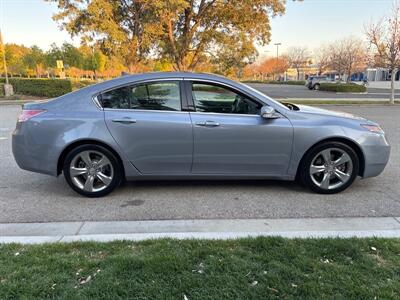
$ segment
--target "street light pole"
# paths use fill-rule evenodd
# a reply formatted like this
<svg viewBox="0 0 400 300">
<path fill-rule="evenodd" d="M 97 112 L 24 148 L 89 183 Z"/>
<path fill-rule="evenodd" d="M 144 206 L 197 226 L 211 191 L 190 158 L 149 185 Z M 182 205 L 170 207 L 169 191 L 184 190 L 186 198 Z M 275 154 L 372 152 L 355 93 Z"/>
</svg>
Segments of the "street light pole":
<svg viewBox="0 0 400 300">
<path fill-rule="evenodd" d="M 277 47 L 277 51 L 276 62 L 276 66 L 278 69 L 279 55 L 279 46 L 283 44 L 281 43 L 277 43 L 273 44 Z"/>
<path fill-rule="evenodd" d="M 283 43 L 276 43 L 274 44 L 277 48 L 277 56 L 276 57 L 278 62 L 279 58 L 279 46 L 283 45 L 281 44 Z"/>
</svg>

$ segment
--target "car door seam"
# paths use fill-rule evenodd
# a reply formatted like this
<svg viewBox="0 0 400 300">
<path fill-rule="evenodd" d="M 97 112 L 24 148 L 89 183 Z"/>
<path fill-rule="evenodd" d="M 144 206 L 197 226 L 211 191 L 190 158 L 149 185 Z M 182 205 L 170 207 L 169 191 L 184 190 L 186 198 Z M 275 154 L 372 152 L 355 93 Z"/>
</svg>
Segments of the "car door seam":
<svg viewBox="0 0 400 300">
<path fill-rule="evenodd" d="M 141 176 L 142 174 L 142 172 L 129 160 L 124 151 L 113 135 L 107 123 L 106 118 L 106 111 L 103 110 L 103 120 L 108 131 L 111 137 L 119 149 L 120 150 L 118 154 L 124 157 L 124 160 L 122 161 L 128 161 L 135 169 Z"/>
<path fill-rule="evenodd" d="M 194 130 L 194 126 L 192 118 L 191 112 L 189 112 L 189 117 L 191 122 L 192 138 L 192 157 L 191 161 L 190 174 L 192 174 L 193 170 L 194 161 L 195 140 L 194 133 L 195 135 Z"/>
<path fill-rule="evenodd" d="M 289 175 L 289 171 L 293 162 L 293 157 L 295 142 L 295 137 L 294 126 L 292 122 L 289 118 L 285 116 L 285 117 L 289 122 L 291 126 L 292 134 L 292 139 L 291 152 L 289 161 L 287 167 L 286 174 Z"/>
</svg>

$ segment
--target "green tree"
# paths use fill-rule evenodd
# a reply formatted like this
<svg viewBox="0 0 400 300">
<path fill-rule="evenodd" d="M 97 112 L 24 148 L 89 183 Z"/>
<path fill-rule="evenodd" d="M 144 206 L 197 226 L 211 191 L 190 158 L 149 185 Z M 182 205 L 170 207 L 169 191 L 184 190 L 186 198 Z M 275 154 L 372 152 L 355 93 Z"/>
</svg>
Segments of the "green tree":
<svg viewBox="0 0 400 300">
<path fill-rule="evenodd" d="M 26 66 L 30 69 L 34 70 L 36 77 L 40 77 L 40 70 L 41 64 L 42 66 L 45 61 L 45 56 L 43 50 L 41 49 L 37 46 L 33 46 L 30 48 L 30 52 L 23 57 L 23 61 Z"/>
<path fill-rule="evenodd" d="M 250 60 L 255 51 L 255 43 L 264 44 L 270 42 L 270 16 L 284 13 L 286 0 L 233 0 L 229 1 L 207 0 L 149 0 L 145 1 L 125 0 L 92 0 L 88 1 L 76 0 L 45 0 L 57 3 L 60 12 L 53 17 L 72 35 L 80 35 L 86 43 L 97 43 L 106 54 L 112 53 L 124 57 L 127 65 L 137 63 L 153 53 L 174 63 L 175 68 L 179 70 L 192 70 L 208 57 L 218 60 L 226 60 L 226 56 L 237 56 L 240 51 L 241 61 Z M 221 51 L 232 46 L 236 51 Z"/>
<path fill-rule="evenodd" d="M 63 54 L 61 49 L 54 43 L 53 42 L 50 46 L 50 49 L 46 52 L 45 57 L 45 64 L 47 68 L 56 68 L 56 61 L 58 60 L 62 60 L 63 58 Z"/>
<path fill-rule="evenodd" d="M 80 50 L 83 55 L 83 68 L 86 70 L 92 71 L 94 75 L 95 79 L 97 79 L 97 72 L 104 72 L 107 61 L 107 56 L 102 53 L 101 50 L 92 48 L 87 46 L 82 46 L 81 45 Z"/>
<path fill-rule="evenodd" d="M 71 44 L 66 42 L 61 46 L 62 58 L 63 61 L 65 66 L 71 67 L 82 68 L 83 64 L 83 54 L 79 51 L 80 50 Z"/>
</svg>

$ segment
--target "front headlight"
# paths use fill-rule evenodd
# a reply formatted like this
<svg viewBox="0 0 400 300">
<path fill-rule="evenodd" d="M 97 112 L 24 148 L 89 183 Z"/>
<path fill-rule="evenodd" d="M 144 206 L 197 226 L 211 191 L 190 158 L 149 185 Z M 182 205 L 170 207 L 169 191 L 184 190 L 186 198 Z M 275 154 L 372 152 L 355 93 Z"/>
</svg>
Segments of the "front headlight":
<svg viewBox="0 0 400 300">
<path fill-rule="evenodd" d="M 379 134 L 383 134 L 384 132 L 380 126 L 378 125 L 365 124 L 361 124 L 362 127 L 367 130 L 371 132 L 377 133 Z"/>
</svg>

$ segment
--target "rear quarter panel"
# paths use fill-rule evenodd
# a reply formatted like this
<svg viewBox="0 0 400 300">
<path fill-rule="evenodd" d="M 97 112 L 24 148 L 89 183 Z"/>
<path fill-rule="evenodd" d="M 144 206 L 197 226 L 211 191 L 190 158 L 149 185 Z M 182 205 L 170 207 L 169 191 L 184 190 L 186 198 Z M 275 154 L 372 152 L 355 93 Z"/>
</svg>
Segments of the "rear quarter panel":
<svg viewBox="0 0 400 300">
<path fill-rule="evenodd" d="M 92 94 L 79 92 L 67 95 L 46 103 L 37 103 L 26 106 L 30 109 L 47 109 L 46 113 L 37 116 L 24 123 L 18 125 L 14 133 L 13 140 L 13 150 L 18 164 L 25 169 L 37 172 L 56 176 L 58 175 L 57 168 L 59 158 L 63 151 L 71 144 L 82 141 L 97 141 L 105 144 L 109 146 L 117 152 L 123 162 L 127 174 L 135 174 L 136 170 L 126 160 L 123 153 L 114 140 L 106 126 L 104 119 L 104 113 L 102 109 L 98 108 L 92 100 Z"/>
</svg>

